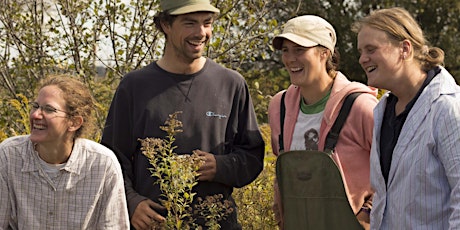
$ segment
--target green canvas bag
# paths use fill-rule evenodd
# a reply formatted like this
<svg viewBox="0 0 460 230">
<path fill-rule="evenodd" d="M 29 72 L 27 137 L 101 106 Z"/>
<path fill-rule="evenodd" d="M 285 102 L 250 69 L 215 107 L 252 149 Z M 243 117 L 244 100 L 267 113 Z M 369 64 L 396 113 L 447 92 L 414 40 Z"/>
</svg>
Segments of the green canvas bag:
<svg viewBox="0 0 460 230">
<path fill-rule="evenodd" d="M 341 129 L 347 117 L 353 103 L 356 98 L 360 93 L 353 93 L 348 95 L 334 124 L 327 136 L 325 146 L 325 152 L 319 151 L 290 151 L 281 153 L 284 148 L 282 144 L 285 108 L 284 107 L 284 93 L 281 100 L 281 115 L 280 154 L 277 159 L 276 166 L 276 175 L 281 197 L 283 208 L 284 230 L 305 230 L 309 229 L 320 230 L 348 230 L 363 229 L 356 218 L 349 203 L 344 186 L 340 171 L 330 155 L 334 149 Z"/>
</svg>

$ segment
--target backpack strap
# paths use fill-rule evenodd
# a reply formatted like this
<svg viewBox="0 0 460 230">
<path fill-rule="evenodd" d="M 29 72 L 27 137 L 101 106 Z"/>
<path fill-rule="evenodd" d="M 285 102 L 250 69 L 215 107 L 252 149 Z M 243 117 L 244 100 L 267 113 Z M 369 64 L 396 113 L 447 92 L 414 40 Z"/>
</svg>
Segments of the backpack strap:
<svg viewBox="0 0 460 230">
<path fill-rule="evenodd" d="M 338 116 L 333 125 L 326 138 L 325 146 L 324 151 L 328 153 L 332 153 L 334 150 L 341 130 L 347 118 L 353 104 L 355 100 L 362 92 L 356 92 L 349 94 L 345 99 Z"/>
<path fill-rule="evenodd" d="M 280 154 L 283 150 L 284 152 L 284 141 L 283 143 L 284 135 L 284 121 L 286 108 L 285 107 L 285 96 L 287 91 L 284 91 L 281 98 L 280 107 L 280 126 L 279 143 L 279 152 Z"/>
<path fill-rule="evenodd" d="M 353 104 L 355 100 L 362 92 L 355 92 L 348 95 L 345 99 L 338 116 L 326 138 L 325 147 L 325 152 L 332 153 L 335 148 L 341 130 L 347 118 Z M 284 121 L 286 108 L 285 107 L 285 95 L 287 91 L 284 91 L 281 98 L 280 109 L 280 123 L 279 146 L 279 152 L 284 151 L 284 144 L 283 140 L 284 136 Z"/>
</svg>

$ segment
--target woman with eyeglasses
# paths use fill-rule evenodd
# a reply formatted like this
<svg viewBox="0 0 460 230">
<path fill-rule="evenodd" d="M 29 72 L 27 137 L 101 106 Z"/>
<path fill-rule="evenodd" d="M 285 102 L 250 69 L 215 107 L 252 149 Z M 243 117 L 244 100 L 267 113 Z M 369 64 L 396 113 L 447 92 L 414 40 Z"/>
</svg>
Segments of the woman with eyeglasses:
<svg viewBox="0 0 460 230">
<path fill-rule="evenodd" d="M 92 132 L 93 124 L 94 99 L 85 85 L 69 76 L 62 75 L 48 78 L 44 80 L 38 90 L 36 99 L 30 103 L 30 134 L 8 138 L 0 144 L 0 229 L 79 229 L 130 229 L 121 168 L 113 152 L 104 146 L 82 137 Z"/>
</svg>

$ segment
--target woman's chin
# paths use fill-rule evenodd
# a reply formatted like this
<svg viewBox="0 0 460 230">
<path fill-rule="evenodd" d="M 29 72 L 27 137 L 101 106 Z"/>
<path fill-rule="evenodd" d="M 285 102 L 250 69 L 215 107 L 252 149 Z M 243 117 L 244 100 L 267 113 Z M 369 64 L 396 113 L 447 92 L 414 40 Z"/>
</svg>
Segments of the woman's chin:
<svg viewBox="0 0 460 230">
<path fill-rule="evenodd" d="M 35 143 L 39 143 L 43 141 L 43 137 L 41 135 L 35 134 L 32 132 L 29 137 L 29 138 L 31 141 L 31 142 Z"/>
</svg>

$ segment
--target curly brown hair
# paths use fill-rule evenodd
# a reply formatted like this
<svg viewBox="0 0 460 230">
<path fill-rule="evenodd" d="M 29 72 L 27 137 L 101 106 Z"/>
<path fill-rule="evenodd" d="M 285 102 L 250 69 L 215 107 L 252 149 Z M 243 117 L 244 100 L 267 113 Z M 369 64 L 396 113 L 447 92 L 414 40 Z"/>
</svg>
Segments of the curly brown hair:
<svg viewBox="0 0 460 230">
<path fill-rule="evenodd" d="M 90 91 L 87 86 L 80 81 L 74 78 L 72 75 L 56 75 L 50 76 L 44 79 L 40 82 L 40 86 L 38 87 L 37 92 L 44 87 L 53 85 L 58 87 L 63 93 L 63 97 L 66 103 L 65 107 L 70 120 L 74 116 L 80 116 L 83 118 L 83 122 L 81 126 L 75 133 L 74 138 L 85 137 L 91 135 L 95 128 L 95 119 L 92 115 L 95 108 L 95 101 Z"/>
</svg>

